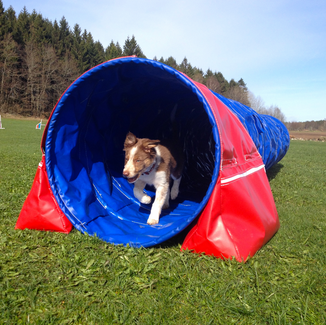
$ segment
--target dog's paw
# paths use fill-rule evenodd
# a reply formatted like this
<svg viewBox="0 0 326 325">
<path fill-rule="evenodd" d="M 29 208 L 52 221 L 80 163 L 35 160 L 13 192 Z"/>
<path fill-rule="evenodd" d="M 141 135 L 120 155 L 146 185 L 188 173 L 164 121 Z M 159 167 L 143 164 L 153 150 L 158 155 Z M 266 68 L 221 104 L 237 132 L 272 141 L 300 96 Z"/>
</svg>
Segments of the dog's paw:
<svg viewBox="0 0 326 325">
<path fill-rule="evenodd" d="M 159 220 L 155 218 L 149 217 L 147 221 L 148 226 L 149 225 L 153 225 L 158 224 Z"/>
<path fill-rule="evenodd" d="M 151 202 L 151 197 L 147 195 L 144 195 L 140 200 L 141 203 L 146 204 L 150 204 Z"/>
</svg>

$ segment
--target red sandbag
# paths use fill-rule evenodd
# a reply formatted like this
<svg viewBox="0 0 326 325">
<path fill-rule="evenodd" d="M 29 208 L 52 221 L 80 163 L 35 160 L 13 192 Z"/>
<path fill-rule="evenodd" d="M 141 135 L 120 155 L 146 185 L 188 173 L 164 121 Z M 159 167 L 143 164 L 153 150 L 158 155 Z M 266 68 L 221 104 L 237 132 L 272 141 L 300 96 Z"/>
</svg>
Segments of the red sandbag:
<svg viewBox="0 0 326 325">
<path fill-rule="evenodd" d="M 254 143 L 239 119 L 203 85 L 195 83 L 208 101 L 217 122 L 221 140 L 221 162 L 219 177 L 210 198 L 197 223 L 190 231 L 186 237 L 181 249 L 188 249 L 197 252 L 224 258 L 235 257 L 238 261 L 242 261 L 253 255 L 276 233 L 280 225 L 274 201 L 262 159 Z"/>
<path fill-rule="evenodd" d="M 38 167 L 31 190 L 25 201 L 15 227 L 15 229 L 31 229 L 49 231 L 54 231 L 66 233 L 70 232 L 73 226 L 60 209 L 53 195 L 49 183 L 45 163 L 45 156 L 43 155 Z"/>
</svg>

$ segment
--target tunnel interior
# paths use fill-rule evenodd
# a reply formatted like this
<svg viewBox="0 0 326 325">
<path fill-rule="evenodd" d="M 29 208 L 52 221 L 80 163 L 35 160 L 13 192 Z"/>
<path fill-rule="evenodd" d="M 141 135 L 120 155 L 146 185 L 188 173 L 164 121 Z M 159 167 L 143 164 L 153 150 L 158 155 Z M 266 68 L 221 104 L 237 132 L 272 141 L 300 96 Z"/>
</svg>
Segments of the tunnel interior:
<svg viewBox="0 0 326 325">
<path fill-rule="evenodd" d="M 207 202 L 218 177 L 220 162 L 220 144 L 217 126 L 207 101 L 190 79 L 175 70 L 155 61 L 141 59 L 127 58 L 107 62 L 90 70 L 78 78 L 65 92 L 57 104 L 50 119 L 45 145 L 46 165 L 51 189 L 61 209 L 76 228 L 91 235 L 95 235 L 111 243 L 145 247 L 160 243 L 173 236 L 185 228 L 196 218 Z M 124 160 L 123 145 L 126 135 L 130 131 L 140 138 L 145 138 L 174 141 L 182 152 L 185 159 L 185 164 L 178 198 L 174 201 L 170 201 L 170 208 L 163 211 L 158 225 L 150 226 L 146 224 L 152 206 L 142 204 L 133 196 L 133 185 L 128 183 L 122 176 Z M 155 197 L 155 190 L 147 186 L 145 190 L 150 196 Z"/>
</svg>

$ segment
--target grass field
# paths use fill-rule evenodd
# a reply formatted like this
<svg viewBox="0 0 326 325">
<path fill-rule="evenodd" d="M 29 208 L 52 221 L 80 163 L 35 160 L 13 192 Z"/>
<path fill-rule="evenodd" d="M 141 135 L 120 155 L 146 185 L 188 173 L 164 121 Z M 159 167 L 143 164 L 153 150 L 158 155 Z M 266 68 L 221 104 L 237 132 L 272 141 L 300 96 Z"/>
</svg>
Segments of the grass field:
<svg viewBox="0 0 326 325">
<path fill-rule="evenodd" d="M 286 157 L 269 171 L 268 175 L 280 218 L 281 227 L 277 234 L 251 259 L 245 264 L 187 252 L 180 252 L 180 243 L 174 242 L 159 248 L 135 249 L 111 245 L 73 230 L 69 235 L 57 233 L 13 230 L 22 205 L 30 189 L 41 155 L 39 147 L 42 131 L 35 130 L 35 121 L 2 119 L 5 129 L 0 131 L 0 324 L 225 324 L 326 324 L 326 143 L 316 142 L 293 141 Z"/>
</svg>

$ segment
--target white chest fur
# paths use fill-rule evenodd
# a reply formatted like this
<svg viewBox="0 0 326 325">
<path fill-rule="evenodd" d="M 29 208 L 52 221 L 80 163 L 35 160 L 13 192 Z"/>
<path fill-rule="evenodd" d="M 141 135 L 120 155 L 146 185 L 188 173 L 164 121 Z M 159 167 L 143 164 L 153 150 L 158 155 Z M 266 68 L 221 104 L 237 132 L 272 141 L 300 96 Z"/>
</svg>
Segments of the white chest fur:
<svg viewBox="0 0 326 325">
<path fill-rule="evenodd" d="M 157 172 L 158 171 L 154 170 L 148 175 L 144 174 L 139 177 L 139 179 L 150 185 L 154 185 L 155 188 L 157 188 L 160 186 L 162 186 L 168 182 L 165 171 L 161 171 Z"/>
</svg>

